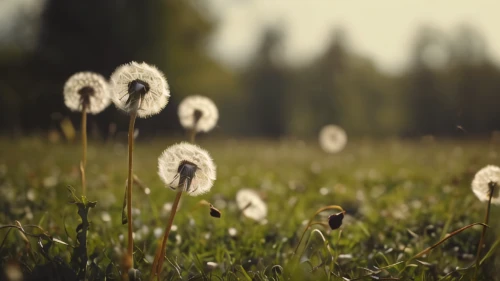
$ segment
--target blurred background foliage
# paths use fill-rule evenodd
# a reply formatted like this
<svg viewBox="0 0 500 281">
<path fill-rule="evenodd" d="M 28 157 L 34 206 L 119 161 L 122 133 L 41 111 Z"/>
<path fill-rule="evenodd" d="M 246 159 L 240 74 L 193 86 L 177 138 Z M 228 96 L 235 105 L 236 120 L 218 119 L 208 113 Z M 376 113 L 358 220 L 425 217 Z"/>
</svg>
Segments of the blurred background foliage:
<svg viewBox="0 0 500 281">
<path fill-rule="evenodd" d="M 217 26 L 217 18 L 209 12 L 206 1 L 136 1 L 132 0 L 112 1 L 90 0 L 83 2 L 59 0 L 46 0 L 39 18 L 29 10 L 21 12 L 22 20 L 0 37 L 0 132 L 14 136 L 58 130 L 62 119 L 68 115 L 76 125 L 80 117 L 65 108 L 62 96 L 64 81 L 77 71 L 96 71 L 108 77 L 118 65 L 134 60 L 155 64 L 166 74 L 172 93 L 169 105 L 159 116 L 139 121 L 141 133 L 152 136 L 181 131 L 177 116 L 177 105 L 186 95 L 199 94 L 212 98 L 218 105 L 221 116 L 217 133 L 227 135 L 279 137 L 284 136 L 313 137 L 324 124 L 333 123 L 343 126 L 350 136 L 405 136 L 412 137 L 426 135 L 453 136 L 467 134 L 471 136 L 487 136 L 500 128 L 500 69 L 488 58 L 487 43 L 480 33 L 466 24 L 450 35 L 430 26 L 421 28 L 413 40 L 410 65 L 396 74 L 388 74 L 379 70 L 373 61 L 354 52 L 349 45 L 349 35 L 342 29 L 332 30 L 326 50 L 314 59 L 298 66 L 290 66 L 281 55 L 284 32 L 277 26 L 270 26 L 260 39 L 260 43 L 248 66 L 232 69 L 218 62 L 207 50 L 207 45 Z M 126 127 L 128 119 L 111 106 L 104 113 L 90 118 L 90 126 L 95 134 L 106 135 L 110 124 L 116 124 L 120 131 Z"/>
</svg>

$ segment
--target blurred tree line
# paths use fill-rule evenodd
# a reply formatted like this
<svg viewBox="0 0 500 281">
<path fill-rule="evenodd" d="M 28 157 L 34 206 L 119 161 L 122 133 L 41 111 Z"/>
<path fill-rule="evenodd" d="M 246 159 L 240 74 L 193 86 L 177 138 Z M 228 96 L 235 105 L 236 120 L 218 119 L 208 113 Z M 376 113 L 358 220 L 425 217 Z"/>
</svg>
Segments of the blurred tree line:
<svg viewBox="0 0 500 281">
<path fill-rule="evenodd" d="M 430 27 L 422 27 L 416 35 L 410 52 L 411 62 L 407 69 L 395 75 L 381 72 L 371 60 L 350 51 L 347 35 L 341 29 L 333 30 L 324 52 L 308 63 L 299 67 L 289 67 L 281 55 L 284 34 L 277 28 L 271 28 L 263 32 L 260 45 L 247 68 L 240 71 L 230 71 L 208 55 L 206 46 L 217 26 L 217 19 L 209 13 L 202 13 L 209 3 L 185 1 L 137 1 L 133 0 L 70 2 L 63 0 L 48 0 L 40 21 L 38 37 L 32 49 L 23 48 L 18 39 L 0 45 L 0 130 L 8 133 L 21 134 L 57 128 L 62 117 L 70 116 L 76 125 L 80 115 L 68 112 L 63 103 L 62 90 L 65 80 L 73 73 L 85 70 L 98 72 L 108 77 L 117 66 L 132 60 L 145 61 L 156 65 L 166 73 L 172 93 L 169 105 L 159 116 L 139 121 L 141 131 L 151 135 L 180 132 L 176 111 L 177 105 L 183 97 L 193 94 L 207 95 L 218 104 L 221 115 L 218 132 L 227 135 L 263 136 L 274 137 L 289 135 L 305 137 L 315 136 L 323 125 L 333 123 L 343 126 L 351 136 L 405 136 L 438 135 L 454 136 L 458 134 L 487 135 L 500 128 L 500 69 L 489 60 L 485 39 L 470 26 L 463 26 L 450 36 Z M 105 133 L 110 123 L 116 123 L 121 131 L 127 126 L 127 118 L 112 107 L 101 114 L 89 119 L 95 130 Z M 22 26 L 29 25 L 30 17 L 26 17 Z"/>
</svg>

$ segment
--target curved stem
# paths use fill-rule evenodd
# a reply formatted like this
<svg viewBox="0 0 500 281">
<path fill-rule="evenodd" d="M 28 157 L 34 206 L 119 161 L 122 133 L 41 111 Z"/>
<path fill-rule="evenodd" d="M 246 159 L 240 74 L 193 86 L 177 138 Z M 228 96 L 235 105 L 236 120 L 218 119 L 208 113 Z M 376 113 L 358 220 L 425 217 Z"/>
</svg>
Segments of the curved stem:
<svg viewBox="0 0 500 281">
<path fill-rule="evenodd" d="M 134 136 L 134 128 L 136 116 L 136 112 L 132 112 L 130 115 L 129 129 L 128 136 L 128 171 L 127 188 L 126 193 L 127 191 L 127 208 L 128 230 L 128 242 L 127 253 L 131 260 L 131 265 L 133 269 L 133 245 L 132 212 L 132 185 L 133 181 L 132 177 L 133 173 L 133 158 Z"/>
<path fill-rule="evenodd" d="M 88 108 L 84 105 L 82 109 L 81 131 L 82 141 L 82 160 L 80 164 L 81 177 L 82 187 L 82 191 L 84 197 L 86 194 L 86 185 L 85 170 L 87 159 L 87 110 L 85 110 Z"/>
<path fill-rule="evenodd" d="M 150 280 L 154 280 L 155 275 L 159 281 L 162 268 L 168 236 L 172 226 L 173 222 L 180 200 L 182 193 L 182 188 L 177 194 L 173 204 L 172 209 L 170 213 L 169 219 L 165 229 L 164 235 L 161 242 L 161 247 L 157 247 L 157 251 L 156 251 L 154 260 L 152 264 L 152 267 L 150 276 Z"/>
<path fill-rule="evenodd" d="M 326 206 L 319 209 L 315 212 L 309 221 L 300 238 L 298 243 L 293 253 L 294 256 L 297 251 L 299 246 L 300 246 L 301 242 L 303 239 L 305 234 L 309 228 L 313 225 L 313 221 L 316 216 L 320 213 L 324 211 L 329 210 L 335 209 L 341 211 L 341 212 L 345 212 L 341 206 L 335 205 L 328 205 L 330 206 Z"/>
<path fill-rule="evenodd" d="M 480 263 L 480 256 L 484 241 L 487 227 L 483 226 L 481 237 L 479 243 L 477 252 L 476 257 L 476 263 L 474 275 L 474 280 L 477 280 L 477 274 L 479 269 Z M 492 185 L 490 188 L 490 194 L 484 221 L 484 224 L 487 225 L 489 221 L 490 208 L 494 190 L 496 185 Z"/>
</svg>

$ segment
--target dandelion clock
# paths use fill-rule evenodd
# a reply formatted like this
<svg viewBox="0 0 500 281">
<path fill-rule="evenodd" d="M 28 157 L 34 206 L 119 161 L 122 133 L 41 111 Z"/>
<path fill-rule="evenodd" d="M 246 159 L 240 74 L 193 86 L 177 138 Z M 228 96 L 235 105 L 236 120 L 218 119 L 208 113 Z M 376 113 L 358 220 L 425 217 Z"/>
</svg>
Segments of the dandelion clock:
<svg viewBox="0 0 500 281">
<path fill-rule="evenodd" d="M 194 95 L 185 98 L 180 104 L 178 110 L 178 114 L 180 121 L 181 125 L 187 130 L 191 130 L 191 142 L 194 142 L 194 138 L 197 132 L 207 132 L 213 129 L 216 125 L 219 117 L 218 110 L 216 106 L 212 100 L 204 96 Z"/>
<path fill-rule="evenodd" d="M 128 240 L 127 255 L 132 259 L 133 251 L 132 208 L 132 188 L 134 133 L 135 121 L 136 117 L 145 118 L 159 113 L 167 104 L 170 96 L 169 87 L 166 79 L 162 72 L 155 67 L 146 63 L 131 62 L 118 67 L 111 76 L 110 83 L 111 98 L 116 107 L 130 115 L 129 120 L 128 143 L 128 172 L 125 201 L 124 206 L 127 212 L 127 217 L 128 229 Z"/>
<path fill-rule="evenodd" d="M 151 277 L 155 276 L 159 278 L 161 271 L 165 254 L 166 244 L 182 193 L 186 193 L 192 196 L 195 196 L 206 193 L 210 190 L 216 177 L 216 168 L 212 159 L 207 151 L 196 145 L 184 142 L 178 144 L 172 145 L 163 152 L 158 159 L 158 173 L 160 178 L 167 187 L 177 192 L 165 230 L 163 238 L 157 249 L 152 266 Z"/>
<path fill-rule="evenodd" d="M 341 127 L 334 125 L 325 125 L 321 130 L 319 136 L 319 142 L 321 147 L 325 152 L 330 153 L 335 153 L 339 152 L 344 149 L 347 143 L 347 136 L 345 131 Z"/>
</svg>

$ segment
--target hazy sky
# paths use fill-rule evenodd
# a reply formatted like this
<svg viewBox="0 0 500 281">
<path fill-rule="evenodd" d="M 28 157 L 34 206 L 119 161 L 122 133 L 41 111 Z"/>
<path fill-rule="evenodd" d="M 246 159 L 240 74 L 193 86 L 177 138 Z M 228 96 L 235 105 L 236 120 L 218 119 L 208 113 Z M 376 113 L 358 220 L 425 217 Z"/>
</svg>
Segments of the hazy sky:
<svg viewBox="0 0 500 281">
<path fill-rule="evenodd" d="M 429 25 L 451 34 L 460 24 L 469 24 L 482 33 L 487 42 L 490 56 L 495 62 L 500 63 L 500 1 L 496 0 L 325 0 L 204 0 L 219 20 L 219 27 L 212 41 L 210 49 L 216 58 L 231 65 L 237 65 L 248 60 L 258 45 L 262 28 L 269 25 L 280 25 L 286 34 L 284 44 L 284 57 L 292 64 L 304 62 L 319 54 L 327 44 L 331 33 L 337 27 L 342 27 L 347 32 L 349 46 L 359 53 L 372 58 L 382 70 L 396 71 L 406 65 L 411 44 L 417 29 L 423 25 Z M 0 39 L 8 31 L 13 20 L 18 19 L 23 10 L 39 11 L 45 0 L 0 0 Z M 194 3 L 202 0 L 193 0 Z"/>
<path fill-rule="evenodd" d="M 246 60 L 256 47 L 262 27 L 267 25 L 280 24 L 286 33 L 284 56 L 292 63 L 304 62 L 318 54 L 327 43 L 332 30 L 341 25 L 347 32 L 349 45 L 357 52 L 373 58 L 380 68 L 387 71 L 395 71 L 405 66 L 415 32 L 422 25 L 430 25 L 450 34 L 461 24 L 469 24 L 482 33 L 488 44 L 489 54 L 496 62 L 500 62 L 500 1 L 496 0 L 375 0 L 358 1 L 354 0 L 260 0 L 208 0 L 213 6 L 213 10 L 220 20 L 220 27 L 213 41 L 212 49 L 216 57 L 230 64 L 234 65 Z"/>
</svg>

